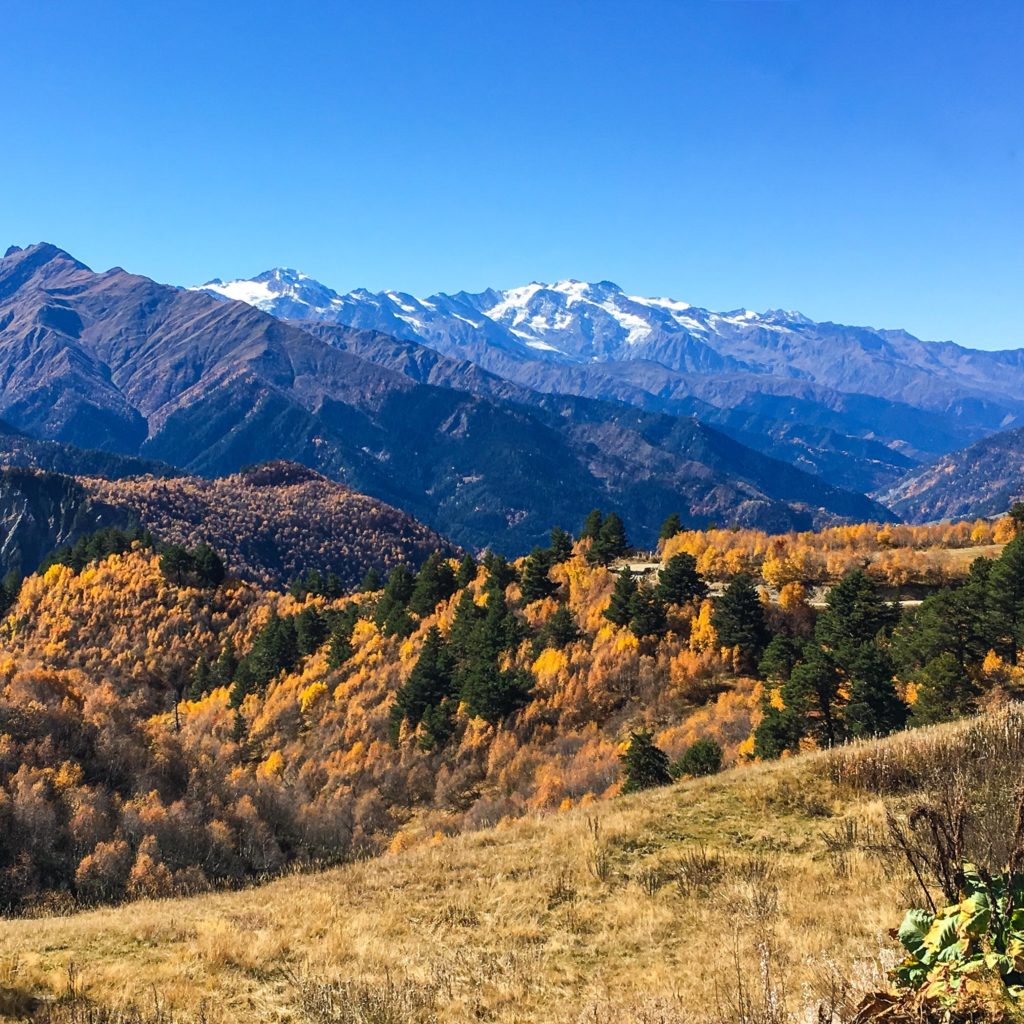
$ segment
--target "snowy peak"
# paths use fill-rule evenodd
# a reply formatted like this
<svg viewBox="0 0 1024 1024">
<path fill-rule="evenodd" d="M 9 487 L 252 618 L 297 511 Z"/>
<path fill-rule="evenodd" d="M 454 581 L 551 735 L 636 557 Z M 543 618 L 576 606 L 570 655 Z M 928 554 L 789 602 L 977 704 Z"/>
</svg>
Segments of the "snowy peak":
<svg viewBox="0 0 1024 1024">
<path fill-rule="evenodd" d="M 773 310 L 761 315 L 745 309 L 716 313 L 673 298 L 630 295 L 612 281 L 590 282 L 569 278 L 547 283 L 537 281 L 504 290 L 488 289 L 479 293 L 436 294 L 424 299 L 395 289 L 373 293 L 361 287 L 342 295 L 296 270 L 280 267 L 247 280 L 206 282 L 200 289 L 223 298 L 247 302 L 280 318 L 313 320 L 381 331 L 434 348 L 444 354 L 481 362 L 481 353 L 498 351 L 517 360 L 589 363 L 652 359 L 678 371 L 759 370 L 758 365 L 731 352 L 737 335 L 755 332 L 784 334 L 812 323 L 799 314 Z"/>
<path fill-rule="evenodd" d="M 876 362 L 880 348 L 893 348 L 885 332 L 815 323 L 798 312 L 772 308 L 761 314 L 745 308 L 716 312 L 667 296 L 651 297 L 629 294 L 612 281 L 589 282 L 570 278 L 474 293 L 436 294 L 424 299 L 399 290 L 371 292 L 361 287 L 342 295 L 295 269 L 275 268 L 248 280 L 208 282 L 200 288 L 222 298 L 243 301 L 284 319 L 317 321 L 383 332 L 492 369 L 504 358 L 519 362 L 600 363 L 651 362 L 680 373 L 722 373 L 765 374 L 859 388 L 861 361 Z M 924 344 L 907 335 L 903 348 Z"/>
<path fill-rule="evenodd" d="M 310 318 L 302 314 L 307 312 L 315 316 L 338 305 L 339 298 L 336 292 L 312 278 L 292 268 L 274 268 L 252 278 L 225 282 L 219 279 L 214 279 L 195 289 L 229 300 L 245 302 L 262 310 L 284 318 Z"/>
</svg>

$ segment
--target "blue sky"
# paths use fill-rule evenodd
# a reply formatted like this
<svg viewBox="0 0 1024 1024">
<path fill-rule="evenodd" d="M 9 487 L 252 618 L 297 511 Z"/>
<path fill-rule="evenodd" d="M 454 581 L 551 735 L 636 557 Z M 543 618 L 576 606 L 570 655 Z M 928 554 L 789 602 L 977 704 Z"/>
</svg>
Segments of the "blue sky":
<svg viewBox="0 0 1024 1024">
<path fill-rule="evenodd" d="M 254 274 L 273 265 L 296 266 L 339 289 L 397 287 L 416 293 L 565 278 L 610 279 L 634 293 L 671 296 L 716 309 L 794 307 L 816 318 L 908 328 L 919 335 L 990 347 L 1024 346 L 1024 61 L 1024 5 L 1017 2 L 748 0 L 308 3 L 39 1 L 6 6 L 3 19 L 5 156 L 0 163 L 0 241 L 54 241 L 99 270 L 116 264 L 175 284 Z"/>
</svg>

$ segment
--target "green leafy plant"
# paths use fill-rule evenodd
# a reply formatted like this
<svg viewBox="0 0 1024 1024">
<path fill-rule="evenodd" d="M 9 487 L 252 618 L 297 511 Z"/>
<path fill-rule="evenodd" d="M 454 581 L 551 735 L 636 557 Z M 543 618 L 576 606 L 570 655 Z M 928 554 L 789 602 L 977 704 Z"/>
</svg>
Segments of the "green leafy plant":
<svg viewBox="0 0 1024 1024">
<path fill-rule="evenodd" d="M 1008 999 L 1016 1004 L 1024 994 L 1024 875 L 1010 874 L 991 876 L 972 864 L 964 864 L 961 900 L 934 912 L 917 909 L 908 911 L 895 935 L 909 955 L 893 971 L 893 980 L 901 990 L 919 992 L 925 999 L 935 999 L 944 1004 L 951 1004 L 963 996 L 991 994 L 993 981 L 1000 980 Z"/>
</svg>

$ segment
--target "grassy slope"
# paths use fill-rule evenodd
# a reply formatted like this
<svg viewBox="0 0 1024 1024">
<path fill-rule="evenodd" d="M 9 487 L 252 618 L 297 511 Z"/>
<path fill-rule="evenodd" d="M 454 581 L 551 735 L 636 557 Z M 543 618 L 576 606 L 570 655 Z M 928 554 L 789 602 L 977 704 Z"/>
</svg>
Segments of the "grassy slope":
<svg viewBox="0 0 1024 1024">
<path fill-rule="evenodd" d="M 435 987 L 439 1020 L 554 1021 L 683 1020 L 703 1017 L 714 1008 L 714 991 L 729 992 L 739 959 L 745 976 L 756 979 L 763 944 L 778 946 L 772 962 L 788 965 L 789 989 L 803 1000 L 822 983 L 833 960 L 845 973 L 892 945 L 885 933 L 908 898 L 897 879 L 862 847 L 882 822 L 882 802 L 842 791 L 825 777 L 823 754 L 738 770 L 694 781 L 582 809 L 450 839 L 317 875 L 293 876 L 248 891 L 142 903 L 63 918 L 0 921 L 0 984 L 23 993 L 61 990 L 69 961 L 79 965 L 87 993 L 104 1004 L 151 997 L 154 987 L 172 1009 L 192 1010 L 206 1000 L 209 1021 L 303 1020 L 294 1009 L 295 989 L 283 971 L 380 983 L 384 976 Z M 702 844 L 726 863 L 722 879 L 709 885 L 694 884 L 693 857 Z M 829 853 L 822 832 L 838 833 L 851 819 L 860 825 L 858 847 L 840 858 Z M 610 862 L 605 881 L 594 877 L 604 850 Z M 765 860 L 775 863 L 775 880 L 760 878 Z"/>
</svg>

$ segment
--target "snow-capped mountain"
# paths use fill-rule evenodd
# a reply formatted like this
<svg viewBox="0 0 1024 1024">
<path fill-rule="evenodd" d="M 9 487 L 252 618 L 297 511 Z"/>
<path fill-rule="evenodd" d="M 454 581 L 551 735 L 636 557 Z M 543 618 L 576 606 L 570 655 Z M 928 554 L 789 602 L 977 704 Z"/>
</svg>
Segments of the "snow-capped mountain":
<svg viewBox="0 0 1024 1024">
<path fill-rule="evenodd" d="M 613 283 L 570 280 L 474 293 L 436 294 L 424 299 L 399 291 L 370 292 L 361 288 L 342 295 L 297 271 L 277 269 L 249 280 L 208 282 L 201 290 L 252 304 L 276 316 L 373 329 L 432 347 L 444 354 L 485 363 L 488 349 L 522 360 L 577 364 L 649 362 L 679 374 L 753 374 L 806 382 L 941 410 L 969 395 L 981 401 L 1003 396 L 1017 406 L 1024 395 L 1024 350 L 985 353 L 948 343 L 924 342 L 905 332 L 815 322 L 797 312 L 771 309 L 759 314 L 748 309 L 716 312 L 672 298 L 632 296 Z"/>
<path fill-rule="evenodd" d="M 772 309 L 759 313 L 746 309 L 717 312 L 673 298 L 632 295 L 607 280 L 594 283 L 570 280 L 473 293 L 436 294 L 423 299 L 400 291 L 338 293 L 293 270 L 273 270 L 249 281 L 210 282 L 200 288 L 214 295 L 246 301 L 278 317 L 375 330 L 480 367 L 538 391 L 624 401 L 644 409 L 697 416 L 736 430 L 735 436 L 756 447 L 763 432 L 799 434 L 785 458 L 803 466 L 807 455 L 799 445 L 820 446 L 811 433 L 832 432 L 827 447 L 849 455 L 849 437 L 877 443 L 917 460 L 927 459 L 997 430 L 1024 424 L 1024 350 L 993 352 L 972 350 L 947 342 L 924 342 L 905 332 L 814 321 L 797 312 Z M 841 479 L 845 486 L 866 486 L 874 471 L 868 465 L 868 475 Z"/>
<path fill-rule="evenodd" d="M 303 319 L 376 329 L 397 337 L 430 345 L 449 355 L 472 356 L 471 349 L 482 342 L 524 358 L 583 363 L 655 358 L 678 370 L 757 369 L 716 351 L 711 341 L 754 329 L 778 332 L 810 322 L 799 314 L 773 310 L 761 315 L 745 309 L 719 314 L 674 299 L 631 296 L 611 282 L 588 283 L 574 280 L 473 293 L 437 294 L 424 299 L 399 291 L 370 292 L 361 288 L 342 295 L 296 270 L 278 268 L 249 280 L 211 281 L 200 288 L 209 293 L 249 303 L 280 318 Z"/>
</svg>

